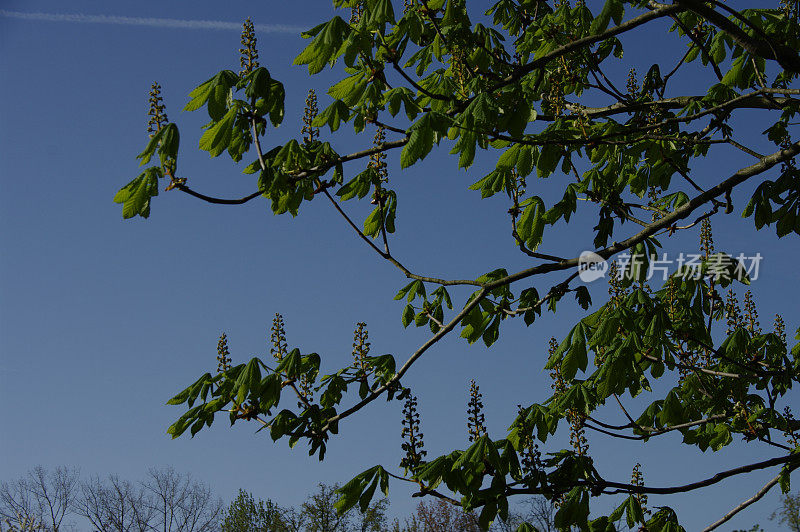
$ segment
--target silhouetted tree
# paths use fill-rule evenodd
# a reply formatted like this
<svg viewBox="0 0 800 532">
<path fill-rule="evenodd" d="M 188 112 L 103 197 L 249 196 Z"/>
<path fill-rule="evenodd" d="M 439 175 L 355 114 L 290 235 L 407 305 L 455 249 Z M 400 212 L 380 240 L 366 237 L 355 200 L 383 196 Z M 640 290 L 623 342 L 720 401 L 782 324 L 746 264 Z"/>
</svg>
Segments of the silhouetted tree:
<svg viewBox="0 0 800 532">
<path fill-rule="evenodd" d="M 240 489 L 237 497 L 222 514 L 222 532 L 282 532 L 288 529 L 282 520 L 280 508 L 270 500 L 256 500 L 250 492 Z"/>
<path fill-rule="evenodd" d="M 210 532 L 219 530 L 219 517 L 222 507 L 222 501 L 213 498 L 210 488 L 203 483 L 193 480 L 190 474 L 180 474 L 170 467 L 162 469 L 149 469 L 148 477 L 142 484 L 148 494 L 147 499 L 154 513 L 152 526 L 153 530 L 164 532 Z"/>
<path fill-rule="evenodd" d="M 81 483 L 81 494 L 77 498 L 73 508 L 77 514 L 87 519 L 97 531 L 132 532 L 146 532 L 151 530 L 156 512 L 155 508 L 143 486 L 137 486 L 129 481 L 121 479 L 115 475 L 110 475 L 106 482 L 96 476 L 87 481 Z"/>
<path fill-rule="evenodd" d="M 61 467 L 49 472 L 41 466 L 36 466 L 24 477 L 13 482 L 0 484 L 0 517 L 16 528 L 26 528 L 30 530 L 45 530 L 59 532 L 66 516 L 70 511 L 77 495 L 78 481 L 78 471 L 65 467 Z"/>
<path fill-rule="evenodd" d="M 771 520 L 777 519 L 779 523 L 788 527 L 793 532 L 800 532 L 800 492 L 793 494 L 786 494 L 781 497 L 781 507 L 776 510 L 771 516 Z"/>
<path fill-rule="evenodd" d="M 465 512 L 453 504 L 442 499 L 435 499 L 430 501 L 420 501 L 416 510 L 416 521 L 424 532 L 479 532 L 481 529 L 479 525 L 477 516 L 471 512 Z"/>
</svg>

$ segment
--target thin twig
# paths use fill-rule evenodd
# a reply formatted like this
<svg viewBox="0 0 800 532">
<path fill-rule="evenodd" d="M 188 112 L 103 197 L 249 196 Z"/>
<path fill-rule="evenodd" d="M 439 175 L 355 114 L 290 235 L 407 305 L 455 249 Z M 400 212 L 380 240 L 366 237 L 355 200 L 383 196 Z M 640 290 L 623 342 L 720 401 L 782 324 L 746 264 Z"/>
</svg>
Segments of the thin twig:
<svg viewBox="0 0 800 532">
<path fill-rule="evenodd" d="M 634 428 L 641 428 L 631 416 L 622 404 L 617 394 L 613 394 L 613 396 L 621 409 L 625 416 L 629 421 Z"/>
<path fill-rule="evenodd" d="M 724 139 L 724 143 L 725 142 L 750 155 L 759 159 L 762 159 L 764 156 L 745 146 L 735 141 L 732 138 L 728 137 Z"/>
<path fill-rule="evenodd" d="M 474 308 L 479 304 L 488 291 L 486 288 L 481 288 L 475 295 L 473 299 L 449 322 L 414 352 L 392 377 L 362 400 L 353 406 L 328 419 L 320 432 L 324 432 L 330 429 L 331 425 L 337 423 L 342 419 L 351 415 L 376 399 L 397 382 L 424 353 L 446 335 Z"/>
<path fill-rule="evenodd" d="M 452 98 L 432 93 L 422 87 L 409 76 L 399 65 L 395 59 L 392 63 L 395 70 L 411 85 L 417 90 L 430 98 L 439 100 L 444 101 L 450 101 L 454 99 Z"/>
<path fill-rule="evenodd" d="M 788 472 L 784 473 L 782 472 L 768 482 L 754 495 L 737 506 L 720 519 L 704 529 L 703 532 L 710 532 L 726 522 L 739 512 L 759 500 L 770 491 L 771 488 L 780 482 L 782 476 L 789 473 Z M 795 465 L 789 468 L 789 472 L 795 469 L 799 466 Z"/>
<path fill-rule="evenodd" d="M 439 327 L 443 327 L 443 324 L 431 314 L 428 312 L 424 313 L 428 318 L 428 319 L 434 323 Z"/>
<path fill-rule="evenodd" d="M 255 114 L 251 114 L 251 120 L 252 132 L 254 141 L 256 148 L 259 163 L 262 171 L 266 171 L 266 162 L 265 162 L 259 137 L 257 130 L 257 123 Z M 256 106 L 256 99 L 254 95 L 251 99 L 251 109 L 255 110 Z"/>
<path fill-rule="evenodd" d="M 361 239 L 365 242 L 377 253 L 384 259 L 389 257 L 388 252 L 385 252 L 378 248 L 372 240 L 364 234 L 352 220 L 343 210 L 327 190 L 323 188 L 322 192 L 326 196 L 337 211 L 353 229 Z"/>
<path fill-rule="evenodd" d="M 364 242 L 365 242 L 384 259 L 390 262 L 403 272 L 406 277 L 417 280 L 443 285 L 461 285 L 482 286 L 482 284 L 474 280 L 463 279 L 451 280 L 414 274 L 388 252 L 382 250 L 376 246 L 374 242 L 365 235 L 339 205 L 326 189 L 322 187 L 322 191 L 337 211 Z"/>
<path fill-rule="evenodd" d="M 701 50 L 712 66 L 715 74 L 719 81 L 724 79 L 719 67 L 702 41 L 689 29 L 682 23 L 678 17 L 673 15 L 671 17 L 675 22 L 684 32 L 691 41 Z"/>
<path fill-rule="evenodd" d="M 671 365 L 680 368 L 690 370 L 695 370 L 709 375 L 740 379 L 744 377 L 739 374 L 717 371 L 679 362 L 672 362 Z M 665 361 L 652 355 L 645 353 L 641 353 L 642 357 L 655 362 L 665 363 Z"/>
<path fill-rule="evenodd" d="M 409 141 L 407 136 L 405 138 L 396 141 L 386 142 L 372 148 L 349 154 L 316 166 L 306 169 L 302 169 L 288 174 L 293 182 L 297 182 L 304 178 L 322 173 L 340 164 L 370 156 L 377 153 L 404 146 Z M 239 199 L 225 199 L 208 196 L 204 194 L 196 192 L 184 184 L 176 184 L 174 188 L 178 189 L 190 195 L 209 203 L 216 204 L 233 205 L 242 204 L 262 195 L 264 191 L 258 191 Z"/>
</svg>

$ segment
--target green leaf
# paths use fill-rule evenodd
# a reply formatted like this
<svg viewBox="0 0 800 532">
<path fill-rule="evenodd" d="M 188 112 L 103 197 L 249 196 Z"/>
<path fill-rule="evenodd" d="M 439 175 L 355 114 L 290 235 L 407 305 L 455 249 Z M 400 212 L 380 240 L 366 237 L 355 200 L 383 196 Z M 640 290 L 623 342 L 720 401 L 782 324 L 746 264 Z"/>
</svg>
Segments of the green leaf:
<svg viewBox="0 0 800 532">
<path fill-rule="evenodd" d="M 516 162 L 516 167 L 518 175 L 522 177 L 527 177 L 531 172 L 533 168 L 534 154 L 534 147 L 530 146 L 521 146 Z M 537 157 L 538 153 L 536 153 Z"/>
<path fill-rule="evenodd" d="M 453 459 L 449 456 L 442 456 L 420 466 L 416 473 L 416 477 L 428 483 L 428 485 L 435 488 L 441 481 L 444 477 L 448 475 L 453 468 Z"/>
<path fill-rule="evenodd" d="M 227 70 L 223 70 L 190 92 L 189 96 L 191 99 L 183 109 L 187 111 L 192 111 L 198 109 L 207 103 L 209 116 L 213 120 L 219 120 L 225 113 L 227 101 L 231 88 L 237 84 L 238 76 L 233 71 Z"/>
<path fill-rule="evenodd" d="M 588 289 L 585 285 L 581 285 L 576 288 L 575 293 L 575 297 L 579 304 L 584 310 L 588 310 L 592 303 L 590 295 Z"/>
<path fill-rule="evenodd" d="M 274 417 L 270 425 L 270 435 L 274 442 L 278 440 L 278 439 L 292 431 L 298 424 L 298 418 L 294 413 L 288 410 L 284 409 Z"/>
<path fill-rule="evenodd" d="M 203 404 L 193 408 L 192 408 L 181 416 L 180 418 L 167 429 L 167 433 L 174 439 L 180 436 L 190 425 L 197 417 L 203 408 Z"/>
<path fill-rule="evenodd" d="M 361 473 L 340 488 L 335 491 L 341 496 L 334 505 L 339 515 L 342 515 L 358 503 L 362 511 L 365 512 L 374 493 L 376 486 L 379 484 L 384 495 L 388 495 L 388 474 L 379 464 Z"/>
<path fill-rule="evenodd" d="M 392 234 L 394 233 L 396 228 L 395 224 L 397 207 L 397 197 L 395 191 L 390 190 L 385 192 L 386 196 L 384 208 L 385 212 L 385 216 L 384 225 L 387 233 Z"/>
<path fill-rule="evenodd" d="M 364 221 L 364 234 L 373 238 L 377 236 L 383 224 L 382 214 L 380 206 L 377 206 Z"/>
<path fill-rule="evenodd" d="M 158 194 L 158 180 L 162 175 L 161 169 L 157 167 L 152 167 L 147 169 L 141 174 L 117 192 L 113 199 L 114 203 L 123 203 L 123 218 L 127 219 L 137 215 L 147 219 L 150 212 L 150 199 Z"/>
<path fill-rule="evenodd" d="M 684 408 L 675 390 L 671 390 L 667 395 L 663 403 L 661 411 L 658 417 L 661 423 L 666 426 L 677 424 L 684 421 Z"/>
<path fill-rule="evenodd" d="M 154 134 L 149 140 L 145 148 L 136 158 L 141 159 L 140 166 L 142 166 L 149 163 L 158 146 L 165 131 L 165 128 L 162 128 Z"/>
<path fill-rule="evenodd" d="M 191 407 L 193 403 L 197 398 L 201 390 L 212 378 L 211 373 L 206 373 L 190 386 L 169 400 L 166 404 L 171 405 L 179 405 L 185 402 Z"/>
<path fill-rule="evenodd" d="M 290 379 L 298 377 L 303 371 L 302 356 L 299 349 L 294 348 L 285 356 L 275 368 L 275 372 L 284 374 Z"/>
<path fill-rule="evenodd" d="M 636 523 L 644 523 L 644 515 L 639 501 L 635 497 L 631 496 L 627 499 L 626 512 L 626 521 L 629 528 L 633 528 Z"/>
<path fill-rule="evenodd" d="M 530 250 L 535 251 L 542 241 L 545 223 L 544 215 L 546 211 L 543 200 L 537 196 L 535 196 L 525 201 L 527 205 L 524 209 L 517 223 L 517 231 L 521 239 Z"/>
<path fill-rule="evenodd" d="M 216 83 L 217 76 L 215 76 L 194 89 L 189 94 L 190 100 L 183 109 L 185 111 L 193 111 L 202 107 L 207 101 Z"/>
<path fill-rule="evenodd" d="M 547 177 L 553 173 L 564 154 L 563 148 L 554 144 L 549 144 L 542 147 L 536 164 L 537 170 L 537 175 L 540 177 Z"/>
<path fill-rule="evenodd" d="M 499 169 L 508 170 L 515 166 L 520 155 L 520 152 L 523 147 L 521 145 L 517 144 L 505 150 L 498 160 L 496 164 L 496 168 Z"/>
<path fill-rule="evenodd" d="M 589 522 L 589 532 L 617 532 L 617 530 L 610 518 L 606 516 L 602 516 Z"/>
<path fill-rule="evenodd" d="M 162 164 L 168 159 L 175 159 L 177 156 L 180 138 L 178 129 L 176 124 L 172 123 L 168 123 L 159 130 L 161 141 L 158 149 Z"/>
<path fill-rule="evenodd" d="M 501 169 L 502 170 L 495 170 L 469 187 L 472 190 L 481 190 L 481 198 L 487 198 L 502 190 L 508 190 L 513 183 L 513 177 L 510 171 Z"/>
<path fill-rule="evenodd" d="M 432 297 L 440 298 L 446 305 L 448 309 L 453 309 L 452 301 L 448 292 L 444 286 L 440 286 L 440 287 L 434 290 L 431 294 Z"/>
<path fill-rule="evenodd" d="M 200 149 L 208 151 L 211 157 L 216 157 L 229 147 L 232 137 L 232 130 L 238 110 L 238 104 L 234 103 L 221 120 L 212 124 L 203 134 L 200 139 L 199 144 Z"/>
<path fill-rule="evenodd" d="M 426 113 L 423 117 L 413 124 L 409 130 L 410 133 L 408 141 L 401 153 L 401 168 L 406 168 L 412 165 L 418 160 L 424 159 L 427 154 L 431 151 L 434 141 L 434 132 L 432 127 L 430 113 Z"/>
<path fill-rule="evenodd" d="M 730 68 L 723 78 L 720 83 L 730 87 L 747 88 L 747 83 L 745 83 L 745 60 L 750 56 L 747 54 L 742 54 L 733 61 Z"/>
<path fill-rule="evenodd" d="M 244 81 L 246 86 L 245 90 L 245 94 L 248 98 L 255 99 L 263 98 L 265 99 L 269 99 L 271 95 L 271 90 L 273 86 L 272 79 L 268 70 L 263 67 L 258 67 L 249 74 L 247 76 Z"/>
<path fill-rule="evenodd" d="M 371 190 L 373 182 L 377 175 L 375 168 L 370 166 L 362 172 L 358 174 L 350 181 L 342 186 L 335 194 L 340 197 L 343 202 L 344 201 L 357 197 L 360 199 L 364 198 Z"/>
<path fill-rule="evenodd" d="M 404 308 L 402 315 L 402 319 L 401 320 L 404 327 L 407 327 L 414 319 L 414 313 L 415 315 L 414 308 L 408 303 Z"/>
<path fill-rule="evenodd" d="M 369 362 L 371 367 L 374 368 L 375 373 L 380 379 L 384 383 L 395 376 L 396 372 L 396 362 L 393 356 L 389 354 L 373 357 L 368 357 Z"/>
<path fill-rule="evenodd" d="M 618 520 L 622 519 L 624 513 L 628 505 L 628 500 L 634 496 L 630 496 L 621 503 L 608 517 L 609 521 L 614 522 L 618 521 Z"/>
<path fill-rule="evenodd" d="M 332 132 L 337 131 L 341 122 L 347 122 L 350 118 L 350 108 L 341 100 L 337 99 L 315 118 L 312 124 L 316 127 L 320 127 L 327 124 Z"/>
<path fill-rule="evenodd" d="M 558 397 L 558 399 L 553 405 L 553 413 L 562 414 L 570 409 L 587 414 L 591 413 L 593 407 L 597 401 L 596 397 L 592 393 L 591 389 L 584 385 L 584 383 L 579 381 Z"/>
<path fill-rule="evenodd" d="M 269 91 L 270 96 L 269 101 L 262 99 L 257 101 L 256 106 L 258 112 L 262 114 L 269 114 L 270 121 L 274 127 L 279 126 L 282 122 L 284 116 L 285 90 L 283 84 L 273 78 Z"/>
<path fill-rule="evenodd" d="M 624 5 L 622 0 L 607 0 L 602 10 L 594 19 L 591 24 L 589 31 L 592 34 L 598 34 L 604 31 L 608 28 L 609 23 L 612 18 L 617 25 L 621 23 L 624 12 Z"/>
<path fill-rule="evenodd" d="M 347 388 L 347 381 L 338 375 L 331 378 L 325 391 L 320 398 L 320 403 L 323 408 L 330 408 L 340 403 L 344 393 Z"/>
<path fill-rule="evenodd" d="M 370 8 L 368 24 L 369 27 L 373 27 L 382 28 L 385 23 L 395 23 L 395 17 L 391 0 L 375 0 L 370 3 Z"/>
<path fill-rule="evenodd" d="M 328 90 L 328 94 L 332 97 L 343 102 L 349 106 L 355 106 L 361 99 L 364 92 L 367 87 L 368 81 L 364 74 L 360 72 L 342 80 L 333 86 Z"/>
<path fill-rule="evenodd" d="M 278 167 L 289 172 L 307 166 L 309 163 L 308 153 L 300 144 L 297 140 L 293 139 L 285 144 L 275 155 L 272 162 L 273 167 Z"/>
<path fill-rule="evenodd" d="M 561 372 L 564 379 L 568 382 L 574 378 L 578 370 L 585 371 L 588 364 L 588 357 L 583 325 L 580 322 L 575 328 L 571 338 L 571 343 L 561 362 Z"/>
<path fill-rule="evenodd" d="M 685 529 L 679 525 L 676 513 L 672 508 L 666 507 L 662 507 L 646 522 L 645 527 L 648 531 L 659 532 L 685 532 Z"/>
<path fill-rule="evenodd" d="M 250 175 L 258 172 L 262 170 L 260 161 L 261 160 L 257 159 L 243 169 L 242 173 Z"/>
<path fill-rule="evenodd" d="M 261 381 L 260 362 L 257 358 L 253 358 L 248 363 L 240 374 L 234 386 L 237 390 L 237 403 L 242 404 L 246 400 L 250 393 L 258 390 Z"/>
<path fill-rule="evenodd" d="M 780 472 L 779 477 L 779 485 L 783 494 L 787 494 L 790 490 L 790 486 L 791 474 L 795 469 L 794 465 L 790 462 L 783 465 Z M 796 458 L 800 449 L 800 448 L 796 447 L 791 452 Z"/>
<path fill-rule="evenodd" d="M 496 342 L 499 337 L 499 327 L 501 318 L 498 314 L 486 328 L 481 336 L 486 347 L 491 347 L 492 344 Z"/>
<path fill-rule="evenodd" d="M 416 280 L 408 285 L 407 297 L 408 302 L 411 302 L 418 296 L 424 299 L 426 296 L 426 292 L 424 283 L 420 280 Z"/>
<path fill-rule="evenodd" d="M 477 439 L 459 458 L 453 465 L 453 469 L 474 468 L 481 464 L 488 451 L 486 446 L 491 445 L 489 437 L 484 435 Z"/>
<path fill-rule="evenodd" d="M 403 299 L 406 295 L 415 285 L 415 284 L 420 281 L 416 281 L 416 280 L 411 282 L 405 286 L 398 292 L 394 298 L 394 300 L 399 300 Z"/>
<path fill-rule="evenodd" d="M 586 488 L 575 487 L 567 494 L 554 518 L 554 523 L 557 529 L 562 529 L 569 530 L 573 524 L 583 529 L 587 527 L 587 520 L 589 512 L 589 498 Z"/>
<path fill-rule="evenodd" d="M 295 59 L 293 64 L 298 65 L 308 64 L 309 74 L 315 74 L 321 71 L 327 63 L 333 64 L 338 56 L 342 53 L 342 43 L 351 35 L 352 27 L 340 17 L 336 16 L 331 20 L 303 33 L 303 38 L 314 37 L 312 41 Z"/>
<path fill-rule="evenodd" d="M 726 424 L 717 424 L 714 428 L 714 436 L 710 439 L 709 444 L 712 450 L 717 451 L 732 442 L 732 437 L 730 429 Z"/>
<path fill-rule="evenodd" d="M 383 98 L 389 112 L 393 117 L 397 115 L 400 109 L 401 102 L 403 105 L 407 116 L 409 120 L 413 120 L 421 110 L 412 91 L 405 87 L 397 87 L 384 92 Z"/>
</svg>

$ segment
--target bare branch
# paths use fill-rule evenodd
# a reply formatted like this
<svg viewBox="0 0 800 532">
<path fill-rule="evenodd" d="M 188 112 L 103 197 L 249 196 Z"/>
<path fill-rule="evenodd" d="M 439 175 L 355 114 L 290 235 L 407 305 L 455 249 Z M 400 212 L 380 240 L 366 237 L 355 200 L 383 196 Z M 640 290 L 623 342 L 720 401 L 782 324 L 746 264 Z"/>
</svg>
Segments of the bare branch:
<svg viewBox="0 0 800 532">
<path fill-rule="evenodd" d="M 735 141 L 732 138 L 728 137 L 723 141 L 750 155 L 757 158 L 762 159 L 764 156 L 745 146 Z"/>
<path fill-rule="evenodd" d="M 375 147 L 346 155 L 325 163 L 313 167 L 308 169 L 299 170 L 290 174 L 292 181 L 296 182 L 309 176 L 322 173 L 340 164 L 350 161 L 368 157 L 373 154 L 404 146 L 408 141 L 408 137 L 397 141 L 387 142 Z M 264 191 L 258 191 L 238 199 L 225 199 L 208 196 L 197 192 L 184 184 L 176 183 L 173 187 L 190 195 L 209 203 L 216 204 L 233 205 L 242 204 L 262 195 Z"/>
<path fill-rule="evenodd" d="M 754 463 L 723 471 L 705 479 L 691 483 L 682 485 L 665 487 L 656 487 L 609 481 L 599 478 L 595 480 L 581 481 L 575 482 L 571 485 L 578 487 L 583 486 L 596 490 L 601 490 L 605 494 L 671 494 L 689 492 L 712 485 L 734 476 L 785 464 L 793 470 L 800 466 L 800 455 L 792 454 Z M 553 489 L 545 486 L 536 488 L 521 488 L 511 487 L 506 490 L 506 495 L 528 494 L 551 493 Z"/>
<path fill-rule="evenodd" d="M 733 509 L 720 519 L 702 530 L 704 532 L 708 532 L 715 529 L 729 520 L 735 515 L 742 510 L 761 499 L 775 485 L 779 482 L 784 473 L 780 473 L 768 482 L 752 497 L 744 501 Z M 799 466 L 795 465 L 790 467 L 790 471 L 795 469 Z"/>
</svg>

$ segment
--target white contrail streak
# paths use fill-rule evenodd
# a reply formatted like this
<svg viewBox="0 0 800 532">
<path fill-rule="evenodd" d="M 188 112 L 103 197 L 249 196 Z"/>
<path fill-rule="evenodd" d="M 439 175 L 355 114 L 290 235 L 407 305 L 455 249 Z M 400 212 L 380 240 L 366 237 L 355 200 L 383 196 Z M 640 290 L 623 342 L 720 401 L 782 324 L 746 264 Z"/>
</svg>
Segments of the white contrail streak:
<svg viewBox="0 0 800 532">
<path fill-rule="evenodd" d="M 241 23 L 212 20 L 194 20 L 163 18 L 152 18 L 104 15 L 70 14 L 33 12 L 23 12 L 0 9 L 0 17 L 40 21 L 105 24 L 155 27 L 181 29 L 219 30 L 235 30 L 239 31 L 243 28 Z M 306 29 L 296 26 L 272 24 L 256 24 L 255 29 L 260 32 L 269 33 L 291 33 L 298 34 Z"/>
</svg>

